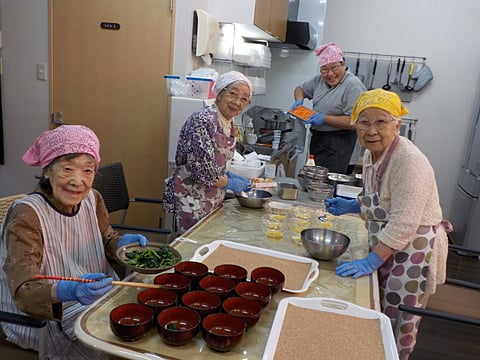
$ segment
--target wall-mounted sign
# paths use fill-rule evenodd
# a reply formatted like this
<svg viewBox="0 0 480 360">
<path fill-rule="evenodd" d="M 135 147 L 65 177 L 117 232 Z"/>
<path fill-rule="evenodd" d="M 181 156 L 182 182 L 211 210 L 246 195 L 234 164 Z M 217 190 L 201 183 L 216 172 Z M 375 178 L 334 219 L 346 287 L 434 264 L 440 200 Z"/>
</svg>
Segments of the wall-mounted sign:
<svg viewBox="0 0 480 360">
<path fill-rule="evenodd" d="M 116 23 L 108 22 L 101 22 L 100 26 L 102 29 L 111 30 L 119 30 L 120 28 L 120 24 Z"/>
</svg>

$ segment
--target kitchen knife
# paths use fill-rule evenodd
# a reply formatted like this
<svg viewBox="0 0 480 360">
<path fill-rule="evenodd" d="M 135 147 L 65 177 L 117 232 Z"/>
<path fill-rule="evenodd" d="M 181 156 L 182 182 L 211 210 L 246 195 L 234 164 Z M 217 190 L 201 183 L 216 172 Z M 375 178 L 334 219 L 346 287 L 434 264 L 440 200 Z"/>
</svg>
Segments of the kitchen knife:
<svg viewBox="0 0 480 360">
<path fill-rule="evenodd" d="M 377 60 L 376 58 L 373 66 L 372 76 L 370 84 L 369 90 L 372 90 L 373 88 L 373 86 L 375 75 L 377 64 Z"/>
</svg>

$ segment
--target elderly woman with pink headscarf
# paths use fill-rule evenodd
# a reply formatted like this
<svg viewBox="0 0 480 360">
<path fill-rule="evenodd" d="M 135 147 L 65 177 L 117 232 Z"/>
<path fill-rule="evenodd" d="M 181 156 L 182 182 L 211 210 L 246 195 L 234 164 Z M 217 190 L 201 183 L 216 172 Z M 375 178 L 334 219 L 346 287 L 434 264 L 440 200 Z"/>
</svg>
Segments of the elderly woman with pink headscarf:
<svg viewBox="0 0 480 360">
<path fill-rule="evenodd" d="M 227 164 L 233 157 L 235 150 L 237 130 L 233 125 L 233 118 L 242 112 L 249 103 L 252 95 L 252 86 L 248 78 L 238 71 L 230 71 L 219 76 L 214 86 L 213 91 L 216 96 L 215 103 L 194 113 L 187 119 L 180 132 L 175 156 L 176 166 L 173 174 L 167 181 L 163 202 L 165 211 L 175 214 L 178 233 L 184 232 L 210 213 L 223 202 L 227 189 L 236 193 L 248 189 L 250 180 L 227 171 Z"/>
<path fill-rule="evenodd" d="M 313 115 L 306 123 L 311 125 L 310 130 L 312 134 L 310 144 L 310 154 L 314 155 L 315 165 L 327 167 L 329 171 L 343 174 L 347 172 L 356 141 L 356 134 L 350 122 L 350 118 L 354 104 L 360 94 L 367 90 L 364 84 L 347 68 L 342 50 L 334 43 L 328 43 L 318 47 L 315 52 L 319 59 L 320 73 L 294 89 L 294 95 L 295 101 L 291 109 L 303 104 L 305 97 L 313 102 L 313 109 L 318 113 Z"/>
<path fill-rule="evenodd" d="M 108 214 L 101 195 L 91 187 L 100 161 L 100 146 L 98 138 L 91 129 L 78 125 L 63 125 L 55 129 L 44 132 L 23 156 L 24 163 L 34 166 L 40 166 L 43 170 L 34 192 L 14 202 L 8 210 L 2 225 L 0 244 L 0 310 L 50 320 L 44 328 L 39 329 L 8 323 L 1 324 L 7 340 L 23 348 L 38 351 L 40 359 L 97 359 L 105 355 L 84 346 L 76 339 L 73 329 L 75 319 L 90 304 L 112 289 L 112 279 L 118 278 L 108 260 L 116 262 L 115 252 L 118 247 L 133 242 L 145 245 L 148 240 L 141 234 L 126 234 L 121 237 L 109 226 Z M 91 279 L 95 282 L 56 281 L 37 280 L 36 274 Z"/>
</svg>

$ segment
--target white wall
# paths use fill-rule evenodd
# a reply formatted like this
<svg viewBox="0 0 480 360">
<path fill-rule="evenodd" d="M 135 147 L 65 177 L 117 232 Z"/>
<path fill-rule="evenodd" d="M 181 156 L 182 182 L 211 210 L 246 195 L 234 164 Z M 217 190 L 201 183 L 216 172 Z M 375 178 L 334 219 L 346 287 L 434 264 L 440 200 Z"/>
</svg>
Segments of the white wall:
<svg viewBox="0 0 480 360">
<path fill-rule="evenodd" d="M 48 36 L 48 0 L 0 0 L 0 7 L 2 42 L 1 56 L 3 60 L 2 94 L 3 122 L 5 146 L 5 165 L 0 165 L 0 196 L 4 196 L 18 193 L 30 193 L 37 180 L 33 177 L 40 174 L 38 168 L 32 168 L 22 162 L 21 158 L 24 153 L 40 133 L 48 129 L 49 123 L 49 86 L 47 81 L 36 81 L 36 64 L 40 62 L 48 64 L 49 57 Z"/>
<path fill-rule="evenodd" d="M 480 33 L 480 22 L 477 17 L 480 12 L 480 3 L 476 0 L 459 0 L 454 2 L 446 0 L 406 0 L 402 1 L 390 0 L 329 0 L 327 6 L 324 34 L 324 42 L 336 41 L 345 51 L 426 56 L 435 78 L 422 92 L 416 93 L 412 102 L 406 104 L 412 116 L 419 118 L 415 141 L 430 160 L 435 171 L 440 194 L 443 211 L 446 218 L 450 216 L 457 181 L 468 132 L 472 123 L 479 94 L 480 66 L 480 48 L 476 40 Z"/>
</svg>

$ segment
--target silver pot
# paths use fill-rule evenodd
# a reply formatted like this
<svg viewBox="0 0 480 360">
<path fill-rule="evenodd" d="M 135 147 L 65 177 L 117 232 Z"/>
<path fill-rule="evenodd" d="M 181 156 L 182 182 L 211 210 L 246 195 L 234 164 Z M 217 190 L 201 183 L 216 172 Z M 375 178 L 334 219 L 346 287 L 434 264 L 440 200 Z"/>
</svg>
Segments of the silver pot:
<svg viewBox="0 0 480 360">
<path fill-rule="evenodd" d="M 291 118 L 289 114 L 277 109 L 264 109 L 261 114 L 261 118 L 264 122 L 264 128 L 266 129 L 287 131 L 289 130 L 293 130 L 294 126 Z"/>
</svg>

